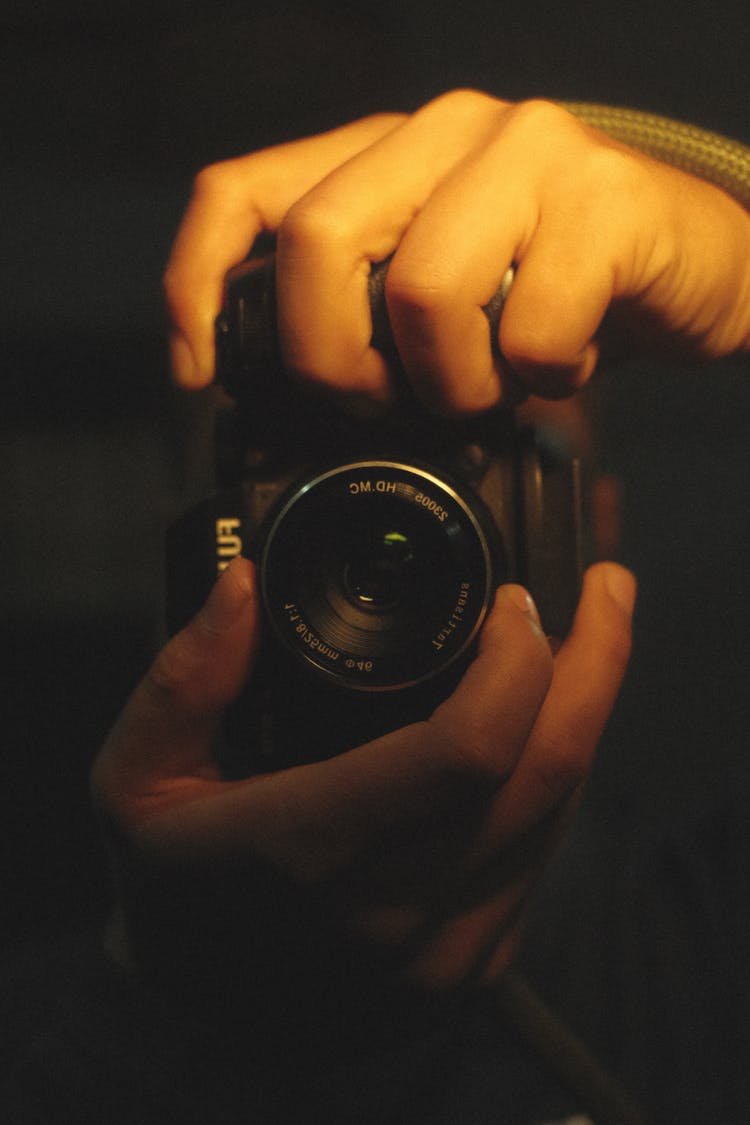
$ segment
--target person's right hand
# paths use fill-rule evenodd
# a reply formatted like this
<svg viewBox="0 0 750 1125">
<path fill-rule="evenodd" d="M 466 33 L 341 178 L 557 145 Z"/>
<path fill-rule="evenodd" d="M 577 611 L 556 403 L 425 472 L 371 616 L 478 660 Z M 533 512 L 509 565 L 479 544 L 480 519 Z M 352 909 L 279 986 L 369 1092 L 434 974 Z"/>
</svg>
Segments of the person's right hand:
<svg viewBox="0 0 750 1125">
<path fill-rule="evenodd" d="M 410 116 L 384 115 L 360 120 L 331 132 L 214 165 L 200 173 L 166 270 L 165 289 L 172 325 L 172 366 L 178 384 L 206 386 L 214 372 L 213 329 L 226 269 L 244 258 L 261 230 L 276 234 L 279 323 L 283 358 L 292 373 L 347 394 L 387 400 L 392 389 L 387 361 L 372 345 L 367 283 L 371 263 L 394 254 L 385 288 L 389 314 L 402 364 L 421 395 L 437 410 L 468 414 L 493 406 L 512 388 L 547 397 L 566 395 L 585 383 L 598 360 L 601 319 L 612 307 L 627 325 L 628 338 L 654 347 L 679 345 L 709 359 L 750 347 L 750 215 L 718 188 L 633 150 L 596 131 L 555 105 L 538 101 L 514 104 L 464 89 L 442 95 Z M 493 353 L 483 309 L 513 262 L 517 271 L 499 328 L 499 347 L 509 369 Z"/>
</svg>

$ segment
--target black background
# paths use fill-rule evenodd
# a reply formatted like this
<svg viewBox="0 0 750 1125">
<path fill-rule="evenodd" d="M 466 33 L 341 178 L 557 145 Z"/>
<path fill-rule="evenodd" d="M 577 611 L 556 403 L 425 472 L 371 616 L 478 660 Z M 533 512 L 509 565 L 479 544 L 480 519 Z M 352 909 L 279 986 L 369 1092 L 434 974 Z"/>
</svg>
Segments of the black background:
<svg viewBox="0 0 750 1125">
<path fill-rule="evenodd" d="M 510 98 L 537 95 L 647 107 L 748 140 L 747 16 L 737 5 L 646 3 L 469 3 L 291 4 L 148 3 L 49 3 L 0 6 L 0 186 L 3 216 L 0 459 L 3 483 L 0 598 L 3 621 L 2 867 L 4 940 L 10 947 L 82 917 L 101 917 L 109 898 L 105 866 L 86 792 L 87 767 L 120 705 L 160 640 L 162 530 L 186 500 L 186 468 L 178 451 L 187 409 L 169 391 L 162 338 L 160 274 L 195 172 L 207 162 L 381 109 L 407 109 L 454 85 L 472 85 Z M 623 481 L 626 521 L 623 557 L 639 574 L 641 585 L 634 667 L 602 752 L 584 815 L 541 900 L 600 919 L 609 873 L 622 862 L 622 848 L 682 814 L 702 791 L 746 766 L 722 748 L 745 729 L 748 660 L 748 364 L 739 360 L 703 370 L 638 367 L 610 374 L 605 395 L 603 460 Z"/>
</svg>

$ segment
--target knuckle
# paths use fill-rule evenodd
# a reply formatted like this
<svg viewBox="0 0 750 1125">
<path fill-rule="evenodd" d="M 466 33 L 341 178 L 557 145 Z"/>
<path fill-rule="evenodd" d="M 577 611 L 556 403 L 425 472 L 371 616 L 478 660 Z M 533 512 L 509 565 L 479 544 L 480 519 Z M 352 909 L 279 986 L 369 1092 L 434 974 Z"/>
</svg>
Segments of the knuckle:
<svg viewBox="0 0 750 1125">
<path fill-rule="evenodd" d="M 192 697 L 191 688 L 194 684 L 196 668 L 196 656 L 187 630 L 175 636 L 158 654 L 152 664 L 144 680 L 145 689 L 158 702 L 178 701 L 190 704 Z"/>
<path fill-rule="evenodd" d="M 585 201 L 585 213 L 589 214 L 601 205 L 611 212 L 614 207 L 619 208 L 623 199 L 630 196 L 636 204 L 643 177 L 641 172 L 642 158 L 637 158 L 629 148 L 592 128 L 563 106 L 544 99 L 530 99 L 511 106 L 508 118 L 509 128 L 516 131 L 533 145 L 543 145 L 549 161 L 556 167 L 562 159 L 567 166 L 575 166 L 574 199 Z"/>
<path fill-rule="evenodd" d="M 389 310 L 410 318 L 433 319 L 449 311 L 455 301 L 460 284 L 448 266 L 425 260 L 414 262 L 397 255 L 390 266 L 386 280 L 386 298 Z"/>
<path fill-rule="evenodd" d="M 573 346 L 565 338 L 559 325 L 551 323 L 515 324 L 509 322 L 501 327 L 500 346 L 503 357 L 513 371 L 535 394 L 552 401 L 568 398 L 581 387 L 589 373 L 586 357 L 580 351 L 575 355 L 570 354 Z"/>
<path fill-rule="evenodd" d="M 540 753 L 536 771 L 539 782 L 554 802 L 558 803 L 581 786 L 588 776 L 591 764 L 591 755 L 588 750 L 589 738 L 572 724 L 565 728 L 557 731 L 554 739 L 548 738 Z"/>
<path fill-rule="evenodd" d="M 441 94 L 428 103 L 428 108 L 437 108 L 471 114 L 475 112 L 498 108 L 503 104 L 491 95 L 471 87 L 459 87 Z"/>
<path fill-rule="evenodd" d="M 464 720 L 461 729 L 455 732 L 454 741 L 454 751 L 457 762 L 462 771 L 481 778 L 485 777 L 489 780 L 496 781 L 505 779 L 510 774 L 511 764 L 505 760 L 505 755 L 498 755 L 496 732 L 490 731 L 489 726 L 478 719 L 473 722 Z"/>
<path fill-rule="evenodd" d="M 248 214 L 254 212 L 260 218 L 255 194 L 263 180 L 263 153 L 251 153 L 246 156 L 217 162 L 204 167 L 194 177 L 190 204 L 197 204 L 199 208 L 225 222 L 246 221 Z"/>
<path fill-rule="evenodd" d="M 569 111 L 556 103 L 543 98 L 530 98 L 517 103 L 510 108 L 508 117 L 509 127 L 517 129 L 530 135 L 549 141 L 554 135 L 562 130 L 568 131 L 572 127 L 577 127 L 577 120 Z"/>
<path fill-rule="evenodd" d="M 200 170 L 194 178 L 188 211 L 195 205 L 215 215 L 247 211 L 248 204 L 247 195 L 234 161 L 230 160 L 209 165 Z M 180 324 L 182 314 L 191 308 L 191 292 L 186 286 L 186 255 L 176 251 L 181 242 L 179 233 L 162 278 L 162 292 L 167 311 L 174 323 Z"/>
<path fill-rule="evenodd" d="M 550 373 L 564 376 L 565 369 L 562 363 L 562 352 L 565 345 L 564 328 L 554 319 L 547 317 L 532 317 L 524 312 L 524 316 L 508 316 L 501 322 L 499 339 L 502 355 L 512 364 L 532 364 L 550 369 Z M 555 294 L 559 297 L 559 284 L 539 276 L 535 280 L 535 307 L 554 307 Z"/>
<path fill-rule="evenodd" d="M 313 193 L 303 197 L 292 205 L 287 212 L 281 224 L 278 234 L 279 250 L 290 256 L 304 256 L 317 253 L 324 249 L 346 241 L 349 234 L 345 223 L 344 208 L 337 208 L 317 193 Z"/>
<path fill-rule="evenodd" d="M 431 724 L 432 743 L 436 753 L 443 761 L 449 774 L 495 785 L 506 780 L 512 770 L 517 758 L 516 747 L 508 746 L 508 738 L 498 737 L 496 714 L 491 721 L 478 713 L 439 708 L 427 722 Z"/>
<path fill-rule="evenodd" d="M 510 763 L 500 760 L 495 740 L 491 738 L 489 728 L 478 715 L 455 715 L 450 709 L 439 708 L 429 720 L 431 743 L 437 756 L 446 763 L 449 773 L 495 782 L 508 776 L 511 768 Z"/>
<path fill-rule="evenodd" d="M 225 166 L 223 162 L 206 165 L 199 170 L 192 180 L 192 198 L 211 198 L 219 194 L 223 187 L 225 177 L 223 173 Z"/>
<path fill-rule="evenodd" d="M 210 164 L 202 168 L 194 177 L 192 188 L 192 198 L 210 201 L 219 198 L 224 198 L 235 194 L 239 185 L 235 162 L 228 160 Z"/>
</svg>

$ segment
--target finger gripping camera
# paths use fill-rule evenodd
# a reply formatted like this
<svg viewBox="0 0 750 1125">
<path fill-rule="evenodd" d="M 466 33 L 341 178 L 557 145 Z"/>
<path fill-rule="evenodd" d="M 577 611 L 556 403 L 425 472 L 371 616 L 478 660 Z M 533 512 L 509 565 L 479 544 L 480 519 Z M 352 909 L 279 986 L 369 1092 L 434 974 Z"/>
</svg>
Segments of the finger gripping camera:
<svg viewBox="0 0 750 1125">
<path fill-rule="evenodd" d="M 246 773 L 330 756 L 428 715 L 455 686 L 472 656 L 499 583 L 518 580 L 530 589 L 548 633 L 565 634 L 576 602 L 581 576 L 582 500 L 579 464 L 534 430 L 517 426 L 511 410 L 497 410 L 471 419 L 449 420 L 429 414 L 410 393 L 405 378 L 390 414 L 373 422 L 353 417 L 320 393 L 295 383 L 282 369 L 276 337 L 273 257 L 244 264 L 228 274 L 223 308 L 217 323 L 217 376 L 231 396 L 232 406 L 218 412 L 215 442 L 218 492 L 184 516 L 169 533 L 167 548 L 167 618 L 170 631 L 178 630 L 202 604 L 214 580 L 238 552 L 257 563 L 265 626 L 260 664 L 230 720 L 223 759 L 226 770 Z M 371 287 L 375 343 L 397 364 L 387 329 L 380 276 Z"/>
</svg>

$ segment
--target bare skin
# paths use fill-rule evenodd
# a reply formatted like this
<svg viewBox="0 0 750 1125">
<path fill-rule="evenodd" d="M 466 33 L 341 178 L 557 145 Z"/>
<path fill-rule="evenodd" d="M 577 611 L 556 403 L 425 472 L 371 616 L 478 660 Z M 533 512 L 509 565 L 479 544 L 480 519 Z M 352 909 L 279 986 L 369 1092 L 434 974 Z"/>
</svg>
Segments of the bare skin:
<svg viewBox="0 0 750 1125">
<path fill-rule="evenodd" d="M 629 150 L 544 101 L 515 105 L 471 91 L 454 91 L 409 115 L 377 115 L 333 131 L 212 166 L 199 174 L 165 274 L 174 379 L 183 388 L 204 388 L 214 375 L 213 330 L 225 270 L 246 256 L 259 232 L 276 235 L 281 348 L 289 370 L 338 394 L 388 402 L 392 372 L 372 345 L 366 282 L 371 263 L 393 255 L 385 293 L 400 358 L 419 395 L 433 408 L 451 415 L 481 411 L 508 398 L 508 371 L 492 352 L 482 309 L 512 262 L 517 270 L 499 330 L 499 349 L 526 393 L 549 398 L 568 395 L 586 383 L 599 360 L 601 319 L 613 307 L 624 311 L 634 332 L 686 346 L 708 359 L 750 348 L 750 219 L 739 205 L 712 186 Z M 251 675 L 260 635 L 253 566 L 240 558 L 224 573 L 199 616 L 163 650 L 125 708 L 93 770 L 92 788 L 112 841 L 132 950 L 145 968 L 154 948 L 179 965 L 181 947 L 190 945 L 193 971 L 217 956 L 212 918 L 195 911 L 207 879 L 239 946 L 263 932 L 273 897 L 253 900 L 254 875 L 262 868 L 264 893 L 282 885 L 376 955 L 391 955 L 399 976 L 431 992 L 497 979 L 516 951 L 526 901 L 580 795 L 627 665 L 635 582 L 626 570 L 607 562 L 588 571 L 573 629 L 554 656 L 524 590 L 503 586 L 482 634 L 481 650 L 454 694 L 428 719 L 326 761 L 243 781 L 226 781 L 215 768 L 213 749 L 223 712 Z M 163 943 L 171 922 L 183 943 Z M 236 897 L 238 869 L 247 894 Z"/>
<path fill-rule="evenodd" d="M 740 206 L 715 187 L 633 151 L 586 126 L 560 108 L 544 102 L 510 104 L 473 91 L 453 91 L 408 117 L 375 116 L 324 134 L 209 167 L 199 175 L 166 272 L 165 289 L 173 325 L 172 362 L 178 384 L 204 386 L 213 375 L 213 326 L 226 268 L 245 257 L 259 231 L 278 236 L 278 296 L 283 355 L 290 369 L 341 391 L 388 399 L 390 374 L 382 356 L 371 347 L 366 285 L 370 264 L 395 252 L 386 288 L 389 311 L 401 360 L 420 392 L 434 406 L 448 412 L 472 412 L 492 406 L 504 397 L 503 370 L 491 353 L 482 311 L 512 261 L 519 268 L 500 326 L 500 349 L 528 392 L 557 397 L 579 388 L 593 372 L 599 352 L 597 333 L 604 314 L 613 304 L 625 304 L 634 329 L 640 318 L 649 330 L 712 359 L 750 346 L 750 218 Z"/>
</svg>

